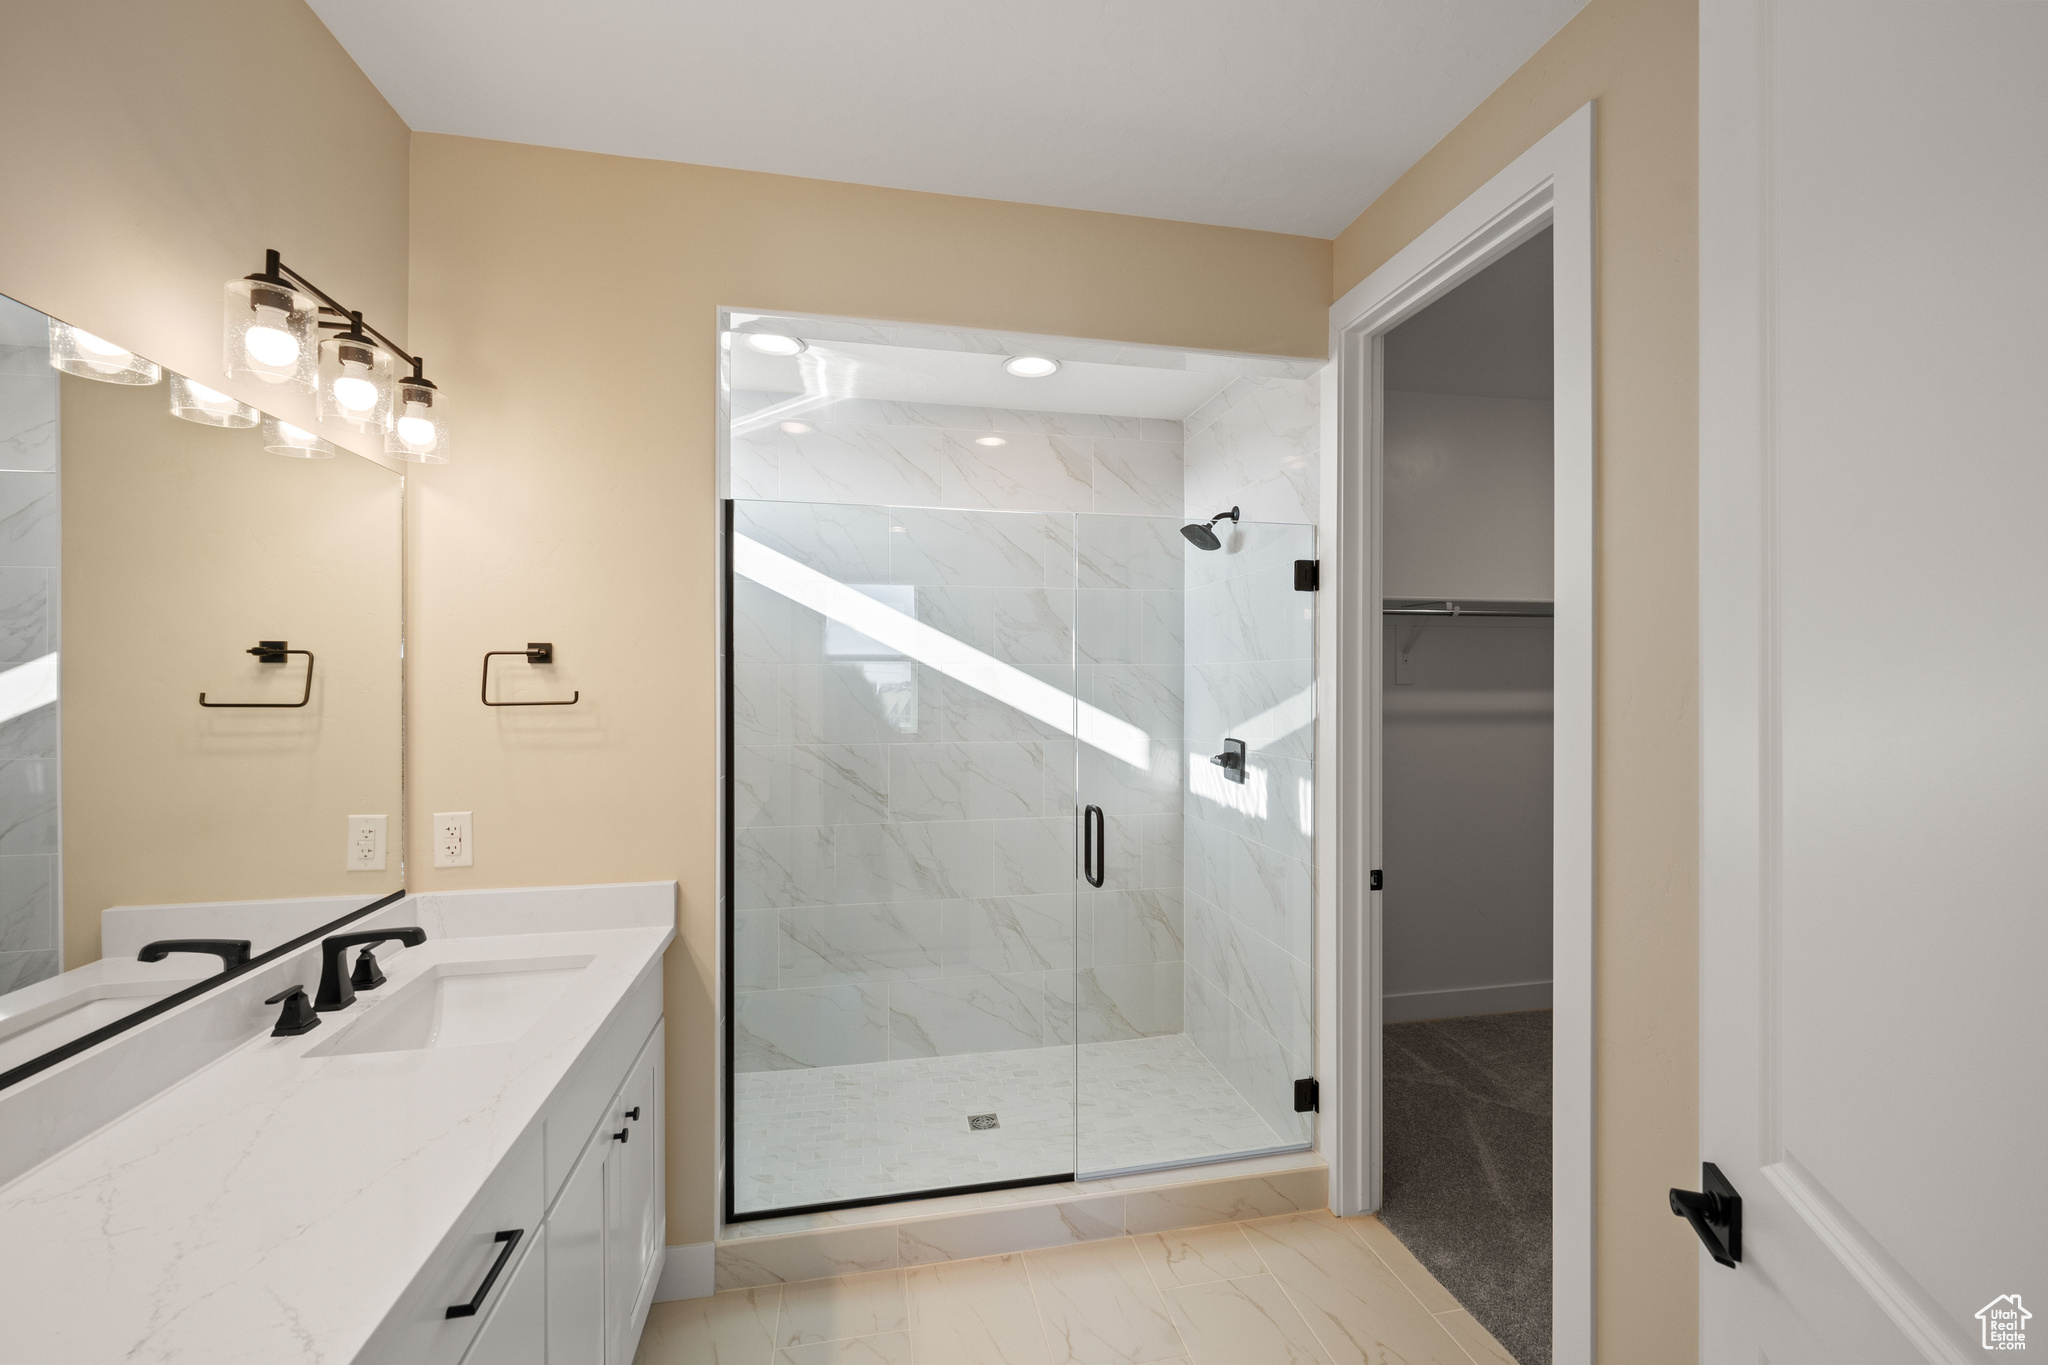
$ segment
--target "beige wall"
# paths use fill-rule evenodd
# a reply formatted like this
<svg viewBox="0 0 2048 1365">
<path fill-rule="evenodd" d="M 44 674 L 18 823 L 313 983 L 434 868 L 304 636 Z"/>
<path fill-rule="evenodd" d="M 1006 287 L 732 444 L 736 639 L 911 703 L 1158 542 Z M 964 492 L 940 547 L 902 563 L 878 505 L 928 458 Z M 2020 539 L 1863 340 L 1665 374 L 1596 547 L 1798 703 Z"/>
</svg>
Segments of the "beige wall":
<svg viewBox="0 0 2048 1365">
<path fill-rule="evenodd" d="M 310 10 L 296 0 L 5 0 L 0 18 L 0 292 L 311 429 L 311 399 L 223 377 L 220 334 L 224 282 L 260 269 L 268 247 L 402 342 L 405 338 L 408 129 Z M 350 432 L 321 429 L 346 446 Z"/>
<path fill-rule="evenodd" d="M 1598 1356 L 1640 1365 L 1696 1360 L 1696 1248 L 1688 1230 L 1668 1213 L 1664 1190 L 1697 1180 L 1697 1114 L 1696 262 L 1697 8 L 1689 0 L 1595 0 L 1351 225 L 1334 243 L 1336 292 L 1348 290 L 1584 102 L 1597 99 L 1598 418 L 1600 582 L 1596 1197 Z"/>
<path fill-rule="evenodd" d="M 409 711 L 415 889 L 672 878 L 681 882 L 681 937 L 667 963 L 670 1242 L 705 1242 L 714 1233 L 715 991 L 715 308 L 722 304 L 961 324 L 1201 347 L 1321 355 L 1325 348 L 1329 246 L 1320 240 L 922 194 L 421 134 L 413 145 L 413 328 L 419 346 L 439 357 L 456 427 L 453 463 L 413 480 L 415 623 Z M 487 711 L 475 696 L 483 651 L 554 642 L 554 687 L 583 691 L 575 708 Z M 475 867 L 432 870 L 423 841 L 427 814 L 474 811 Z M 512 659 L 508 687 L 528 666 Z"/>
<path fill-rule="evenodd" d="M 384 873 L 344 870 L 347 816 L 386 813 L 395 842 L 402 813 L 401 727 L 402 479 L 380 465 L 345 454 L 324 461 L 281 457 L 263 450 L 259 430 L 206 427 L 169 416 L 165 389 L 107 385 L 66 375 L 63 380 L 62 768 L 65 962 L 74 966 L 99 957 L 100 911 L 113 905 L 359 893 L 364 903 L 402 886 L 394 844 Z M 304 694 L 305 658 L 267 666 L 243 652 L 260 639 L 280 639 L 316 655 L 311 695 L 303 709 L 205 709 L 197 701 L 296 701 Z"/>
</svg>

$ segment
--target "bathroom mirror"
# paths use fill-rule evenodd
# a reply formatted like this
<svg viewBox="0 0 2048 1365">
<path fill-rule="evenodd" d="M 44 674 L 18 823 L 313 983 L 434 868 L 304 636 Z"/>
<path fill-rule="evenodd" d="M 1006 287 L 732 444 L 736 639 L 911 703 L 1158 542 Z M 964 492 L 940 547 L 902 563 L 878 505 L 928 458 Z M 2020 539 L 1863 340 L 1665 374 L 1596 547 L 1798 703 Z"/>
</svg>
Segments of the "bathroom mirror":
<svg viewBox="0 0 2048 1365">
<path fill-rule="evenodd" d="M 226 958 L 182 950 L 145 964 L 137 951 L 159 939 L 247 939 L 258 956 L 402 887 L 402 669 L 403 477 L 392 468 L 328 444 L 205 387 L 216 375 L 183 377 L 0 296 L 0 1086 L 18 1069 L 222 972 Z"/>
</svg>

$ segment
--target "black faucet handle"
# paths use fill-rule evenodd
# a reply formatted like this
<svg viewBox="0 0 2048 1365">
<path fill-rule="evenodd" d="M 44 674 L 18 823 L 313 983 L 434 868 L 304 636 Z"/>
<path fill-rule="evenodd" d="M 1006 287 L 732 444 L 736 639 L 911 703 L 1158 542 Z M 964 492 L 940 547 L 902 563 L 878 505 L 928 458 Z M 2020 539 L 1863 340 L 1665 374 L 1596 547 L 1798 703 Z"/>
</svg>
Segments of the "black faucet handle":
<svg viewBox="0 0 2048 1365">
<path fill-rule="evenodd" d="M 270 1036 L 291 1036 L 305 1033 L 318 1026 L 322 1022 L 313 1008 L 302 985 L 294 985 L 265 1000 L 266 1004 L 283 1004 L 283 1010 Z"/>
<path fill-rule="evenodd" d="M 146 945 L 138 952 L 138 960 L 144 962 L 157 962 L 174 952 L 213 954 L 221 957 L 223 973 L 247 963 L 251 955 L 252 941 L 245 939 L 195 939 L 156 940 Z"/>
<path fill-rule="evenodd" d="M 350 979 L 351 987 L 357 991 L 371 990 L 385 984 L 386 978 L 375 958 L 373 947 L 366 945 L 358 953 Z"/>
</svg>

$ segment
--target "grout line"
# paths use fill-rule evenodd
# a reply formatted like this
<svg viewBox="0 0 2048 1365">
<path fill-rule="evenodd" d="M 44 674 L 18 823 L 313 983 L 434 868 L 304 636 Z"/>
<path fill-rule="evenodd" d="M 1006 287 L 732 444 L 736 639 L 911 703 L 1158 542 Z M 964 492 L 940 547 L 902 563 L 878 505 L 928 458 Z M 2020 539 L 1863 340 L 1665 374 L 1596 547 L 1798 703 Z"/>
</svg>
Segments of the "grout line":
<svg viewBox="0 0 2048 1365">
<path fill-rule="evenodd" d="M 1361 1235 L 1351 1228 L 1345 1226 L 1344 1230 L 1352 1236 L 1353 1240 L 1363 1247 L 1367 1254 L 1383 1266 L 1398 1284 L 1409 1293 L 1419 1306 L 1423 1307 L 1425 1312 L 1430 1315 L 1433 1323 L 1439 1327 L 1463 1355 L 1475 1365 L 1487 1365 L 1487 1363 L 1479 1360 L 1471 1354 L 1455 1336 L 1451 1336 L 1448 1328 L 1443 1325 L 1441 1318 L 1452 1313 L 1465 1312 L 1469 1316 L 1469 1311 L 1445 1288 L 1444 1293 L 1460 1306 L 1451 1310 L 1446 1310 L 1440 1313 L 1429 1309 L 1419 1293 L 1396 1268 L 1377 1252 Z M 1380 1224 L 1389 1236 L 1393 1236 L 1390 1229 L 1386 1229 L 1384 1223 Z M 1345 1220 L 1340 1218 L 1336 1221 L 1344 1228 Z M 1438 1288 L 1443 1288 L 1438 1281 Z M 1423 1268 L 1427 1274 L 1427 1267 Z"/>
<path fill-rule="evenodd" d="M 1132 1249 L 1166 1312 L 1167 1320 L 1181 1346 L 1182 1357 L 1193 1363 L 1193 1351 L 1173 1314 L 1173 1302 L 1169 1299 L 1166 1286 L 1161 1283 L 1159 1275 L 1153 1268 L 1149 1260 L 1138 1246 L 1138 1235 L 1127 1235 L 1126 1239 L 1132 1243 Z M 1160 1234 L 1141 1234 L 1155 1236 Z"/>
</svg>

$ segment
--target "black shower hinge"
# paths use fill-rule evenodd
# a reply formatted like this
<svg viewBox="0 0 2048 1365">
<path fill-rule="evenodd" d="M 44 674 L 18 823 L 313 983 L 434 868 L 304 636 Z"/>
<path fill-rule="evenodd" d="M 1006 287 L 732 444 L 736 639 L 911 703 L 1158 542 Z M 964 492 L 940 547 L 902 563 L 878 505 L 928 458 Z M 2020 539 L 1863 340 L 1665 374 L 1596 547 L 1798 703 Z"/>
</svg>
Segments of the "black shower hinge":
<svg viewBox="0 0 2048 1365">
<path fill-rule="evenodd" d="M 1383 890 L 1383 871 L 1379 869 L 1372 869 L 1369 874 L 1369 890 Z"/>
<path fill-rule="evenodd" d="M 1319 590 L 1319 560 L 1306 559 L 1294 561 L 1294 587 L 1296 591 L 1307 592 L 1315 592 Z"/>
<path fill-rule="evenodd" d="M 1319 1112 L 1319 1081 L 1314 1078 L 1303 1078 L 1294 1080 L 1294 1109 L 1296 1113 L 1309 1112 Z"/>
</svg>

